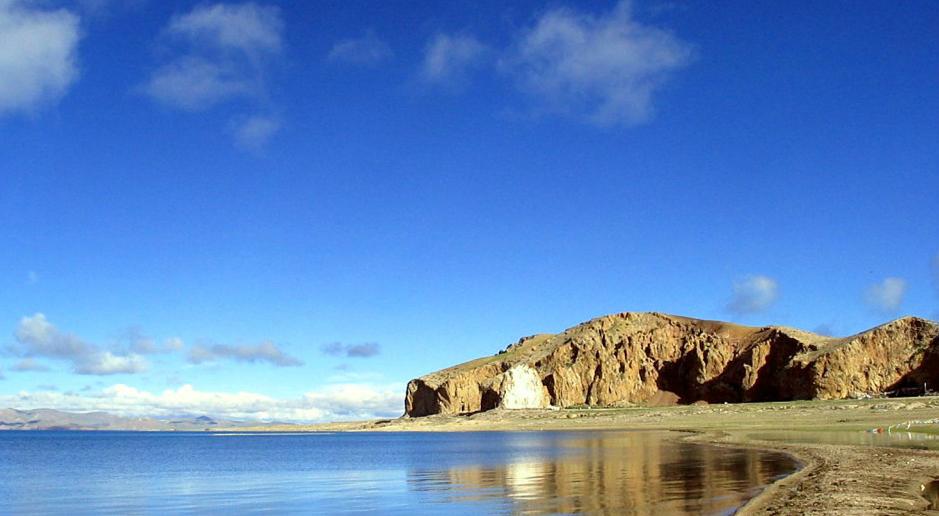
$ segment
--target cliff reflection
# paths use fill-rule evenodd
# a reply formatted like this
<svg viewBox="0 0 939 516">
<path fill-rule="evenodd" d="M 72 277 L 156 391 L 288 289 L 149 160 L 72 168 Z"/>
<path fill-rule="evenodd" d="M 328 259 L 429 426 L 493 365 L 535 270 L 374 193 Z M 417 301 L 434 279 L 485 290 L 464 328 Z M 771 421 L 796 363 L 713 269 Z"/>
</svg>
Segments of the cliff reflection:
<svg viewBox="0 0 939 516">
<path fill-rule="evenodd" d="M 511 446 L 516 451 L 500 464 L 459 465 L 439 470 L 413 469 L 408 472 L 409 488 L 416 490 L 443 491 L 449 500 L 472 501 L 505 500 L 505 510 L 518 513 L 593 513 L 724 514 L 732 511 L 757 494 L 762 487 L 797 469 L 797 464 L 785 455 L 754 450 L 721 448 L 666 440 L 662 434 L 651 432 L 587 432 L 576 434 L 516 434 L 507 438 L 519 440 L 520 446 Z"/>
</svg>

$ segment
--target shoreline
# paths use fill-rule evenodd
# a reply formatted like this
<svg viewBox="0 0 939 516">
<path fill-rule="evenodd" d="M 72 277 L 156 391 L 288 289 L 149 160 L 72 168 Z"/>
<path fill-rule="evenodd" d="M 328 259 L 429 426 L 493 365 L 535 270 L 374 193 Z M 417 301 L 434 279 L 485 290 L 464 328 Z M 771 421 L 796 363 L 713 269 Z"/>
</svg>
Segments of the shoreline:
<svg viewBox="0 0 939 516">
<path fill-rule="evenodd" d="M 859 440 L 867 437 L 868 431 L 910 421 L 934 419 L 939 415 L 939 397 L 812 401 L 718 405 L 693 405 L 662 407 L 631 407 L 615 409 L 499 410 L 456 416 L 433 416 L 311 425 L 282 425 L 242 428 L 238 430 L 253 432 L 301 431 L 308 432 L 347 432 L 388 431 L 421 432 L 576 430 L 652 430 L 683 432 L 674 438 L 710 445 L 749 448 L 786 453 L 804 465 L 801 469 L 767 486 L 739 509 L 738 514 L 753 515 L 810 514 L 939 514 L 939 510 L 930 510 L 926 494 L 934 500 L 939 477 L 939 450 L 876 446 L 857 443 L 803 442 L 798 439 L 768 440 L 766 435 L 773 432 L 812 432 L 818 435 L 848 435 Z M 914 429 L 936 433 L 939 428 L 934 425 Z"/>
<path fill-rule="evenodd" d="M 687 441 L 734 448 L 746 448 L 784 453 L 799 461 L 801 466 L 798 470 L 766 486 L 737 511 L 740 515 L 827 514 L 939 514 L 939 511 L 929 509 L 931 502 L 925 496 L 923 487 L 936 480 L 939 464 L 939 451 L 901 448 L 851 446 L 770 441 L 741 438 L 737 435 L 707 432 L 681 438 Z"/>
</svg>

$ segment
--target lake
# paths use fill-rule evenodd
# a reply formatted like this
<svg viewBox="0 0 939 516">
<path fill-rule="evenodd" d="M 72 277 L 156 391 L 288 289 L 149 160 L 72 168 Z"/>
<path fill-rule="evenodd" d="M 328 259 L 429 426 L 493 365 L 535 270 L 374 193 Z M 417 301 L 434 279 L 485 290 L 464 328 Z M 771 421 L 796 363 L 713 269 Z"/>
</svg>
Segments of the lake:
<svg viewBox="0 0 939 516">
<path fill-rule="evenodd" d="M 889 432 L 851 431 L 838 430 L 818 431 L 803 431 L 797 430 L 760 432 L 751 433 L 747 436 L 753 439 L 787 442 L 860 446 L 877 447 L 887 447 L 932 450 L 939 450 L 939 435 L 905 430 L 902 427 Z"/>
<path fill-rule="evenodd" d="M 528 432 L 251 434 L 92 432 L 9 432 L 0 433 L 0 512 L 18 514 L 152 514 L 226 512 L 232 514 L 268 512 L 420 514 L 545 513 L 603 512 L 613 513 L 730 514 L 768 484 L 798 469 L 798 463 L 784 454 L 747 449 L 731 449 L 674 441 L 657 432 Z"/>
</svg>

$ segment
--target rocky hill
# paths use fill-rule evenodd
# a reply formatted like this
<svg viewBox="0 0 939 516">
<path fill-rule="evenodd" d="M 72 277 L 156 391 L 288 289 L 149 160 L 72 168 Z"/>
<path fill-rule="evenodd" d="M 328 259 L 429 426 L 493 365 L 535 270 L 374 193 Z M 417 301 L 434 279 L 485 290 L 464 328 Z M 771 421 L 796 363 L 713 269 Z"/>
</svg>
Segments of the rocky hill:
<svg viewBox="0 0 939 516">
<path fill-rule="evenodd" d="M 905 317 L 850 337 L 832 338 L 782 326 L 754 327 L 654 313 L 623 313 L 594 319 L 558 334 L 526 337 L 497 354 L 432 373 L 409 382 L 406 394 L 406 414 L 410 416 L 468 413 L 500 407 L 513 408 L 564 407 L 584 405 L 609 407 L 633 404 L 659 405 L 672 403 L 774 401 L 805 399 L 833 399 L 896 391 L 939 390 L 939 324 L 921 318 Z"/>
</svg>

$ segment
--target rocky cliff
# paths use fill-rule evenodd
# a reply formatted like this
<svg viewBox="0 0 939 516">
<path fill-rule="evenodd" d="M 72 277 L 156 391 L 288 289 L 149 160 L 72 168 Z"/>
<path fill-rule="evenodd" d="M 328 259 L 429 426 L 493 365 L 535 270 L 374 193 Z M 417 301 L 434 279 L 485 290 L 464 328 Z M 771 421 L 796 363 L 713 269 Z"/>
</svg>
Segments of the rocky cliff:
<svg viewBox="0 0 939 516">
<path fill-rule="evenodd" d="M 405 413 L 410 416 L 467 413 L 499 407 L 589 406 L 708 402 L 734 402 L 840 398 L 908 389 L 939 388 L 939 324 L 909 316 L 847 338 L 832 338 L 790 328 L 773 326 L 759 328 L 655 313 L 623 313 L 594 319 L 555 335 L 538 335 L 521 339 L 498 354 L 439 371 L 413 380 L 407 386 Z M 541 378 L 539 393 L 531 378 Z"/>
</svg>

